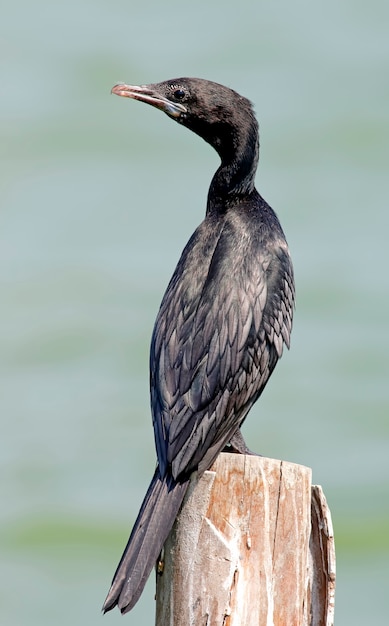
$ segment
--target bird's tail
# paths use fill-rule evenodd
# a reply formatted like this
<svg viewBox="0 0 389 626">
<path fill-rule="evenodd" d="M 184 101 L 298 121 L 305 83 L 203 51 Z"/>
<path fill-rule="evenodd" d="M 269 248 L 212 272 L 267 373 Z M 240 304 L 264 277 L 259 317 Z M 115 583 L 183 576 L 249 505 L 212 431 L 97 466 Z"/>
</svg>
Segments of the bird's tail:
<svg viewBox="0 0 389 626">
<path fill-rule="evenodd" d="M 112 584 L 102 609 L 104 613 L 118 605 L 122 613 L 130 611 L 136 603 L 140 596 L 151 571 L 155 563 L 177 515 L 188 486 L 188 482 L 177 482 L 170 476 L 161 479 L 157 468 L 143 502 L 128 542 L 114 576 Z"/>
</svg>

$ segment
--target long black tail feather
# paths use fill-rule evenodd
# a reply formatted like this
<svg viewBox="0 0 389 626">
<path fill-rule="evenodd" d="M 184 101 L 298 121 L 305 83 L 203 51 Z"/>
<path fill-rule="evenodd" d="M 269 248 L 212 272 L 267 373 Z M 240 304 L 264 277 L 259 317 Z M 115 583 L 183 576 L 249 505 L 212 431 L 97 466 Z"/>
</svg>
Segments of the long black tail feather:
<svg viewBox="0 0 389 626">
<path fill-rule="evenodd" d="M 117 605 L 123 614 L 130 611 L 138 600 L 166 539 L 173 525 L 186 492 L 189 482 L 177 482 L 170 476 L 161 478 L 157 467 L 143 502 L 126 547 L 113 578 L 112 584 L 102 609 L 104 613 L 112 609 Z"/>
</svg>

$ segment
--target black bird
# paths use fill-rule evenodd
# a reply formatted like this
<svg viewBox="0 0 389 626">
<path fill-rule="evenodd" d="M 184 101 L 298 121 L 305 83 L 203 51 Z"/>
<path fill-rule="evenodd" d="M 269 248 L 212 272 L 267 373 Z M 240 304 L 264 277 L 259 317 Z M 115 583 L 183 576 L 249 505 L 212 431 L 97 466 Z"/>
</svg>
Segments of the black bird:
<svg viewBox="0 0 389 626">
<path fill-rule="evenodd" d="M 218 152 L 221 162 L 210 184 L 205 218 L 187 243 L 162 300 L 152 336 L 150 358 L 151 404 L 158 464 L 103 607 L 104 613 L 117 606 L 124 614 L 135 605 L 173 524 L 187 489 L 191 473 L 196 470 L 200 474 L 210 467 L 226 445 L 239 452 L 248 452 L 239 429 L 251 407 L 261 394 L 283 350 L 283 345 L 289 346 L 294 304 L 294 284 L 292 264 L 285 236 L 275 213 L 255 189 L 254 183 L 259 151 L 258 125 L 250 102 L 231 89 L 216 83 L 196 78 L 179 78 L 145 86 L 115 85 L 111 93 L 151 104 L 200 136 Z"/>
</svg>

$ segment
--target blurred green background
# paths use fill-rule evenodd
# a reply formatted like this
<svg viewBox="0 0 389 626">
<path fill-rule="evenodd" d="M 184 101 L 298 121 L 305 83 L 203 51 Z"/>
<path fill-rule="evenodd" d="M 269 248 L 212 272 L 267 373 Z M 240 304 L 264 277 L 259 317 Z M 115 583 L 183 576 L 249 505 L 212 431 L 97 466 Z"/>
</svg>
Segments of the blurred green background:
<svg viewBox="0 0 389 626">
<path fill-rule="evenodd" d="M 291 351 L 285 355 L 263 397 L 251 413 L 244 430 L 249 446 L 265 455 L 312 466 L 314 482 L 323 485 L 333 515 L 337 552 L 336 622 L 345 625 L 387 624 L 387 591 L 389 580 L 389 496 L 388 287 L 389 4 L 385 1 L 269 2 L 155 2 L 85 0 L 58 2 L 20 0 L 3 7 L 1 22 L 1 157 L 0 200 L 1 502 L 0 623 L 15 626 L 82 624 L 153 624 L 153 580 L 125 623 L 117 611 L 103 618 L 99 611 L 154 467 L 155 457 L 148 396 L 148 348 L 153 322 L 163 293 L 184 244 L 204 216 L 207 188 L 219 158 L 203 141 L 150 107 L 109 95 L 114 82 L 148 83 L 184 75 L 208 78 L 229 85 L 254 101 L 261 128 L 261 157 L 256 186 L 280 216 L 294 259 L 298 297 Z"/>
</svg>

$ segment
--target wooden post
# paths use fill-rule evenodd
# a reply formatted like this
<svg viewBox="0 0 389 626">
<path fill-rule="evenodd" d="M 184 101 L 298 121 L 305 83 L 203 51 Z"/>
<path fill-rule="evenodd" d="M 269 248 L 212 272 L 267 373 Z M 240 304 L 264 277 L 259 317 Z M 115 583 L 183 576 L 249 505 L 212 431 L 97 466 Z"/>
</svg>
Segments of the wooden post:
<svg viewBox="0 0 389 626">
<path fill-rule="evenodd" d="M 314 486 L 311 497 L 311 470 L 303 466 L 262 457 L 222 453 L 218 458 L 213 467 L 199 479 L 194 475 L 178 518 L 165 544 L 163 559 L 158 568 L 157 591 L 156 626 L 332 626 L 335 579 L 335 566 L 332 529 L 330 515 L 320 488 Z"/>
</svg>

